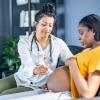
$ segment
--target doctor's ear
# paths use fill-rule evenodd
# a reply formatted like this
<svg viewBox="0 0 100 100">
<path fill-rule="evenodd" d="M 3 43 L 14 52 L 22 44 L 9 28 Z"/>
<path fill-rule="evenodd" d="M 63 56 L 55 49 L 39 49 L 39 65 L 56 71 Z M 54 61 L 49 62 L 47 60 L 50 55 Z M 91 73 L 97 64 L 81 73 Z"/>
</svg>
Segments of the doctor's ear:
<svg viewBox="0 0 100 100">
<path fill-rule="evenodd" d="M 36 27 L 37 23 L 35 20 L 33 23 L 33 27 Z"/>
</svg>

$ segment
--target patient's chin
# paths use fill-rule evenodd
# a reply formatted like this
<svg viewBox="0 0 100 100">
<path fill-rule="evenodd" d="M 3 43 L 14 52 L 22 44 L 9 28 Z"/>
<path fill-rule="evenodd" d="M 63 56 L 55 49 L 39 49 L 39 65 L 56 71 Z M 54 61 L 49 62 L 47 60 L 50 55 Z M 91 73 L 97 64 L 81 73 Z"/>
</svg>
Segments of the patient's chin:
<svg viewBox="0 0 100 100">
<path fill-rule="evenodd" d="M 68 68 L 64 67 L 59 67 L 61 68 L 57 68 L 50 76 L 47 82 L 47 85 L 48 89 L 53 91 L 54 92 L 61 92 L 68 91 L 70 88 L 70 77 Z"/>
</svg>

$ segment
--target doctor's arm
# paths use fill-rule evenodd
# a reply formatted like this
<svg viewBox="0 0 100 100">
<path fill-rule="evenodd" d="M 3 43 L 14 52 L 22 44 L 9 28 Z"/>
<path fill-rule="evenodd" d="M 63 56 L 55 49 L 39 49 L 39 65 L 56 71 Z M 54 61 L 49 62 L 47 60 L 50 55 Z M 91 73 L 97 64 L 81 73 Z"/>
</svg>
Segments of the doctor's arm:
<svg viewBox="0 0 100 100">
<path fill-rule="evenodd" d="M 30 50 L 28 42 L 21 40 L 18 42 L 18 51 L 20 59 L 21 59 L 21 64 L 25 67 L 23 69 L 25 73 L 26 73 L 31 76 L 31 75 L 36 74 L 43 74 L 47 73 L 47 66 L 42 65 L 38 66 L 34 64 L 30 53 Z"/>
</svg>

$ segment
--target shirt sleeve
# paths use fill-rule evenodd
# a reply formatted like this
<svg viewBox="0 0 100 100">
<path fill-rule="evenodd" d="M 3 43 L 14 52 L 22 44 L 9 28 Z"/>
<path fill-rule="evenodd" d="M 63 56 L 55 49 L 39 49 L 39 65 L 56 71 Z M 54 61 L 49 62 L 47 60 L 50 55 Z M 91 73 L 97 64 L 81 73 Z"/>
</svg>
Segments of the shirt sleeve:
<svg viewBox="0 0 100 100">
<path fill-rule="evenodd" d="M 23 69 L 24 73 L 27 73 L 29 75 L 33 75 L 33 68 L 34 68 L 37 66 L 33 63 L 32 58 L 30 54 L 30 48 L 28 47 L 30 47 L 28 42 L 30 41 L 25 41 L 24 39 L 20 39 L 18 43 L 18 51 L 21 62 L 22 67 L 23 65 Z"/>
<path fill-rule="evenodd" d="M 59 44 L 60 52 L 60 56 L 61 60 L 65 62 L 66 60 L 67 59 L 71 57 L 73 57 L 73 55 L 67 45 L 64 41 L 60 39 Z"/>
<path fill-rule="evenodd" d="M 96 52 L 95 50 L 95 54 L 94 52 L 93 57 L 92 56 L 89 62 L 89 66 L 88 70 L 89 74 L 91 72 L 97 71 L 96 70 L 100 71 L 100 52 L 99 54 L 100 51 Z"/>
</svg>

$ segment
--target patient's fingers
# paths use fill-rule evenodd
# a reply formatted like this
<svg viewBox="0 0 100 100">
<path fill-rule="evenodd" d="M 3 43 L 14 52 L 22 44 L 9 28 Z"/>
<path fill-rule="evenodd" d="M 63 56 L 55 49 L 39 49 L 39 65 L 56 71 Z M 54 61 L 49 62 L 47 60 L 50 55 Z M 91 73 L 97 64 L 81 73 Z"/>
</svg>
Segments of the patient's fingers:
<svg viewBox="0 0 100 100">
<path fill-rule="evenodd" d="M 52 92 L 52 90 L 44 89 L 42 90 L 45 92 Z"/>
<path fill-rule="evenodd" d="M 43 85 L 43 91 L 46 92 L 50 92 L 52 91 L 48 89 L 47 84 Z"/>
</svg>

